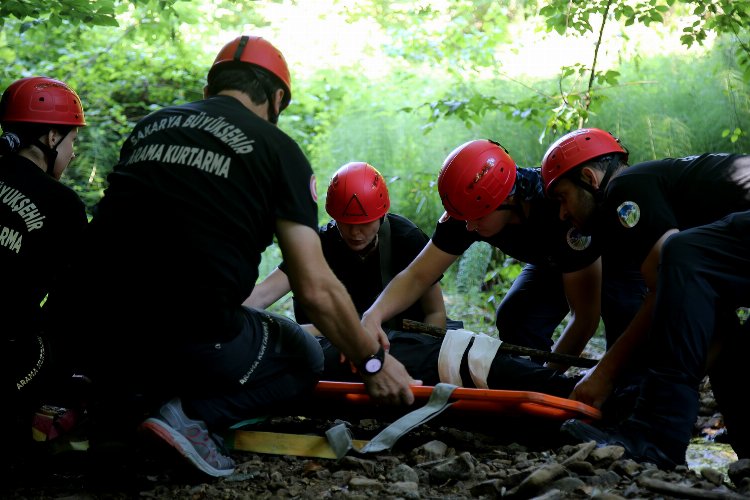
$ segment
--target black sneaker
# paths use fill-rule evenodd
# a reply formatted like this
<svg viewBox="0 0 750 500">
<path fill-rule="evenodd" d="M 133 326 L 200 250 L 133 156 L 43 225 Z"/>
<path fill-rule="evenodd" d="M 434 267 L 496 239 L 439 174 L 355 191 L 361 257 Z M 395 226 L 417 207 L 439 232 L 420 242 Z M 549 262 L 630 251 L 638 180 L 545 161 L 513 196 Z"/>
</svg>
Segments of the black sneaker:
<svg viewBox="0 0 750 500">
<path fill-rule="evenodd" d="M 638 462 L 647 462 L 655 464 L 660 469 L 669 470 L 674 469 L 679 463 L 670 458 L 656 445 L 641 435 L 627 432 L 622 427 L 603 430 L 579 420 L 571 419 L 564 422 L 561 427 L 561 432 L 572 438 L 578 443 L 595 441 L 599 447 L 610 445 L 624 447 L 626 456 Z"/>
</svg>

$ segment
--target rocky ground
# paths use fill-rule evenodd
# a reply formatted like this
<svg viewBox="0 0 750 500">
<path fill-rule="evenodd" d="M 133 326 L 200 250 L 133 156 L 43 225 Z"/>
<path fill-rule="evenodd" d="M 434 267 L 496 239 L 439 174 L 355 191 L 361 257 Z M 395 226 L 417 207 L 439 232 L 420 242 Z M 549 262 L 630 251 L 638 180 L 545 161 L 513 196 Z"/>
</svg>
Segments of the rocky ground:
<svg viewBox="0 0 750 500">
<path fill-rule="evenodd" d="M 531 418 L 484 418 L 444 414 L 399 439 L 392 451 L 369 455 L 349 455 L 340 460 L 257 454 L 239 451 L 231 452 L 238 465 L 234 475 L 214 480 L 192 468 L 170 449 L 147 439 L 138 439 L 95 455 L 87 452 L 71 452 L 50 458 L 40 457 L 32 468 L 5 470 L 1 498 L 130 499 L 233 499 L 310 498 L 356 499 L 362 498 L 449 499 L 489 498 L 695 498 L 716 499 L 750 498 L 750 460 L 741 460 L 724 467 L 680 467 L 671 473 L 623 458 L 621 447 L 595 448 L 593 444 L 568 445 L 561 441 L 557 422 Z M 320 435 L 334 424 L 333 418 L 273 418 L 257 426 L 253 430 Z M 367 416 L 361 412 L 345 415 L 355 439 L 369 439 L 379 432 L 392 418 L 373 419 L 372 408 Z M 710 388 L 705 388 L 700 419 L 696 425 L 696 435 L 717 434 L 719 440 L 723 432 L 720 415 L 716 414 Z"/>
</svg>

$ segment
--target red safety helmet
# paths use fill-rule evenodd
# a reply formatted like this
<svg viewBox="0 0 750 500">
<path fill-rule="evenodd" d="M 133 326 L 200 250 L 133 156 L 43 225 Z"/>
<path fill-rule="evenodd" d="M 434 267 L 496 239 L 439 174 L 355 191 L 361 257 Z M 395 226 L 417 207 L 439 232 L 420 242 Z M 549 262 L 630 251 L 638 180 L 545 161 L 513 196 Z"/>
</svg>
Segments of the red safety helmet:
<svg viewBox="0 0 750 500">
<path fill-rule="evenodd" d="M 503 147 L 497 143 L 489 140 L 474 140 L 460 145 L 449 154 L 445 160 L 438 177 L 438 189 L 444 208 L 451 217 L 461 220 L 475 220 L 487 215 L 499 207 L 512 191 L 516 177 L 516 164 Z"/>
<path fill-rule="evenodd" d="M 4 92 L 0 101 L 0 124 L 13 123 L 35 123 L 55 125 L 80 126 L 86 126 L 84 112 L 78 95 L 71 88 L 61 81 L 45 77 L 26 77 L 18 80 L 11 84 Z"/>
<path fill-rule="evenodd" d="M 289 69 L 282 53 L 268 41 L 261 37 L 244 35 L 236 38 L 225 45 L 217 55 L 209 72 L 209 80 L 214 69 L 226 63 L 237 62 L 242 62 L 251 64 L 267 70 L 278 78 L 284 86 L 285 93 L 281 105 L 281 111 L 287 107 L 291 99 L 291 81 Z"/>
<path fill-rule="evenodd" d="M 619 153 L 624 155 L 624 160 L 627 161 L 628 153 L 611 133 L 595 128 L 586 128 L 571 132 L 561 137 L 551 145 L 543 157 L 541 171 L 545 192 L 549 192 L 550 186 L 567 172 L 580 165 L 601 156 L 612 153 Z"/>
<path fill-rule="evenodd" d="M 326 202 L 326 210 L 331 217 L 338 222 L 349 224 L 365 224 L 383 217 L 388 211 L 390 207 L 389 193 L 384 179 L 377 169 L 365 162 L 350 162 L 339 168 L 333 176 L 328 187 Z"/>
</svg>

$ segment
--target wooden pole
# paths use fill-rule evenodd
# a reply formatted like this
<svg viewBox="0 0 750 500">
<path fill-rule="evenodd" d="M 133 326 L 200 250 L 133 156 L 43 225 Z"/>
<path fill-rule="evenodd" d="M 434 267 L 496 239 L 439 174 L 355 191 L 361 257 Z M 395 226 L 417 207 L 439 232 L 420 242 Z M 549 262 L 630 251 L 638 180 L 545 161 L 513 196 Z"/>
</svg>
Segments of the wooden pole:
<svg viewBox="0 0 750 500">
<path fill-rule="evenodd" d="M 599 360 L 588 358 L 578 357 L 564 354 L 560 354 L 521 346 L 514 345 L 503 342 L 498 351 L 521 356 L 528 356 L 569 366 L 573 366 L 586 368 L 590 368 L 596 365 Z M 446 330 L 435 326 L 408 319 L 404 319 L 402 323 L 402 327 L 405 331 L 409 331 L 427 334 L 441 338 L 445 336 Z"/>
</svg>

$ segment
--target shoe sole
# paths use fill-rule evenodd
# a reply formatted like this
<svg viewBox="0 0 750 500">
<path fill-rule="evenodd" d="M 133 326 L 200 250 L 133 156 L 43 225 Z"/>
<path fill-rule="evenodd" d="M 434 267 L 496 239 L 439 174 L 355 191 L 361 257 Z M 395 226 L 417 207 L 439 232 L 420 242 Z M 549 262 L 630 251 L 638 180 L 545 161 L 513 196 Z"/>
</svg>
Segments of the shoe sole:
<svg viewBox="0 0 750 500">
<path fill-rule="evenodd" d="M 598 446 L 602 446 L 608 444 L 606 434 L 590 425 L 574 420 L 567 420 L 561 426 L 561 432 L 580 443 L 583 443 L 592 441 L 596 442 Z"/>
<path fill-rule="evenodd" d="M 141 428 L 145 429 L 155 434 L 175 449 L 192 464 L 208 475 L 215 477 L 224 477 L 230 475 L 234 472 L 234 468 L 226 470 L 220 470 L 213 467 L 198 456 L 192 444 L 180 434 L 174 434 L 168 426 L 157 418 L 149 418 L 141 424 Z"/>
</svg>

